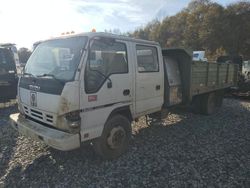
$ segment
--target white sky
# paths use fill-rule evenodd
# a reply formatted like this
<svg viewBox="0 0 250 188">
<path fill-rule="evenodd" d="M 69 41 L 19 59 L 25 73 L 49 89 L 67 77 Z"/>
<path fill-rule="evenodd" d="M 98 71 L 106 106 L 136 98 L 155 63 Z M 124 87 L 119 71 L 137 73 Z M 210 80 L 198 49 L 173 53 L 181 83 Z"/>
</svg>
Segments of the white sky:
<svg viewBox="0 0 250 188">
<path fill-rule="evenodd" d="M 87 32 L 94 28 L 98 31 L 102 31 L 117 28 L 124 32 L 133 30 L 144 25 L 148 22 L 157 17 L 164 15 L 173 15 L 185 7 L 191 0 L 105 0 L 25 0 L 0 0 L 0 43 L 9 42 L 17 44 L 17 47 L 26 47 L 31 48 L 34 42 L 52 37 L 59 36 L 62 32 L 73 31 L 77 33 L 82 32 Z M 215 0 L 224 5 L 232 2 L 236 2 L 238 0 Z"/>
</svg>

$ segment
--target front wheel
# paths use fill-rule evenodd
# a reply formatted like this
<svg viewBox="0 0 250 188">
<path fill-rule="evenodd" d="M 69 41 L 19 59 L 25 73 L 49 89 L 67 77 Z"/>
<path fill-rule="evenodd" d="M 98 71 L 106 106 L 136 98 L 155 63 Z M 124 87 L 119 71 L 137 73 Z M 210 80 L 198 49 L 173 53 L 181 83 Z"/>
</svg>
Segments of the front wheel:
<svg viewBox="0 0 250 188">
<path fill-rule="evenodd" d="M 94 148 L 95 152 L 103 158 L 108 160 L 117 158 L 118 157 L 124 153 L 125 153 L 127 149 L 129 144 L 129 140 L 131 136 L 131 125 L 129 120 L 125 117 L 121 115 L 117 114 L 110 118 L 109 118 L 105 124 L 101 137 L 97 138 L 94 142 Z"/>
</svg>

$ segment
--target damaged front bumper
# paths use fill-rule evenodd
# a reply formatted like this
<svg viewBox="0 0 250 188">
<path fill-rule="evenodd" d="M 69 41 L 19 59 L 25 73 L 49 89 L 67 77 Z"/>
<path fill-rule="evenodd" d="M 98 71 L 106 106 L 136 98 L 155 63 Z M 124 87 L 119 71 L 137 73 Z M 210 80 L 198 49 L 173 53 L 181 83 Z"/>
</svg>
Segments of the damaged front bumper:
<svg viewBox="0 0 250 188">
<path fill-rule="evenodd" d="M 10 121 L 13 128 L 14 128 L 20 133 L 24 135 L 32 138 L 36 140 L 41 141 L 54 148 L 59 150 L 66 151 L 81 147 L 80 146 L 80 136 L 77 132 L 77 134 L 72 134 L 46 127 L 40 124 L 24 118 L 20 113 L 15 113 L 17 114 L 11 114 L 10 117 Z"/>
</svg>

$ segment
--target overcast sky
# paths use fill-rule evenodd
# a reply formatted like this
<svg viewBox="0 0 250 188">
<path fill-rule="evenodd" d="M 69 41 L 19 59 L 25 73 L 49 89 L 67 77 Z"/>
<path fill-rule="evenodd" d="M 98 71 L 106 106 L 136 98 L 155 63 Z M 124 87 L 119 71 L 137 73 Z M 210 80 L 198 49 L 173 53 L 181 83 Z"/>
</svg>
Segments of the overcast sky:
<svg viewBox="0 0 250 188">
<path fill-rule="evenodd" d="M 122 32 L 131 31 L 144 25 L 148 22 L 158 17 L 174 15 L 175 14 L 187 6 L 190 0 L 0 0 L 0 43 L 7 42 L 17 43 L 17 47 L 26 47 L 31 48 L 32 44 L 36 41 L 53 37 L 58 36 L 63 32 L 74 31 L 77 33 L 82 32 L 87 32 L 94 28 L 98 31 L 102 31 L 117 28 Z M 224 5 L 225 5 L 239 1 L 237 0 L 216 0 L 214 1 Z"/>
</svg>

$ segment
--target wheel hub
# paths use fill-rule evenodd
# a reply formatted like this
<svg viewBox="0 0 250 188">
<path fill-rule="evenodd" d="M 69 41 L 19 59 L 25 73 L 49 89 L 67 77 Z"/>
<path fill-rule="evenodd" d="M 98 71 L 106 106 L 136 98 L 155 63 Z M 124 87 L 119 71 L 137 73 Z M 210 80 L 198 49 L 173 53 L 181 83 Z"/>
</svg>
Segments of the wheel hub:
<svg viewBox="0 0 250 188">
<path fill-rule="evenodd" d="M 107 139 L 108 146 L 112 149 L 116 149 L 120 147 L 123 143 L 125 139 L 125 135 L 126 135 L 124 128 L 120 126 L 116 127 L 114 127 L 110 132 L 110 134 L 108 138 Z"/>
</svg>

